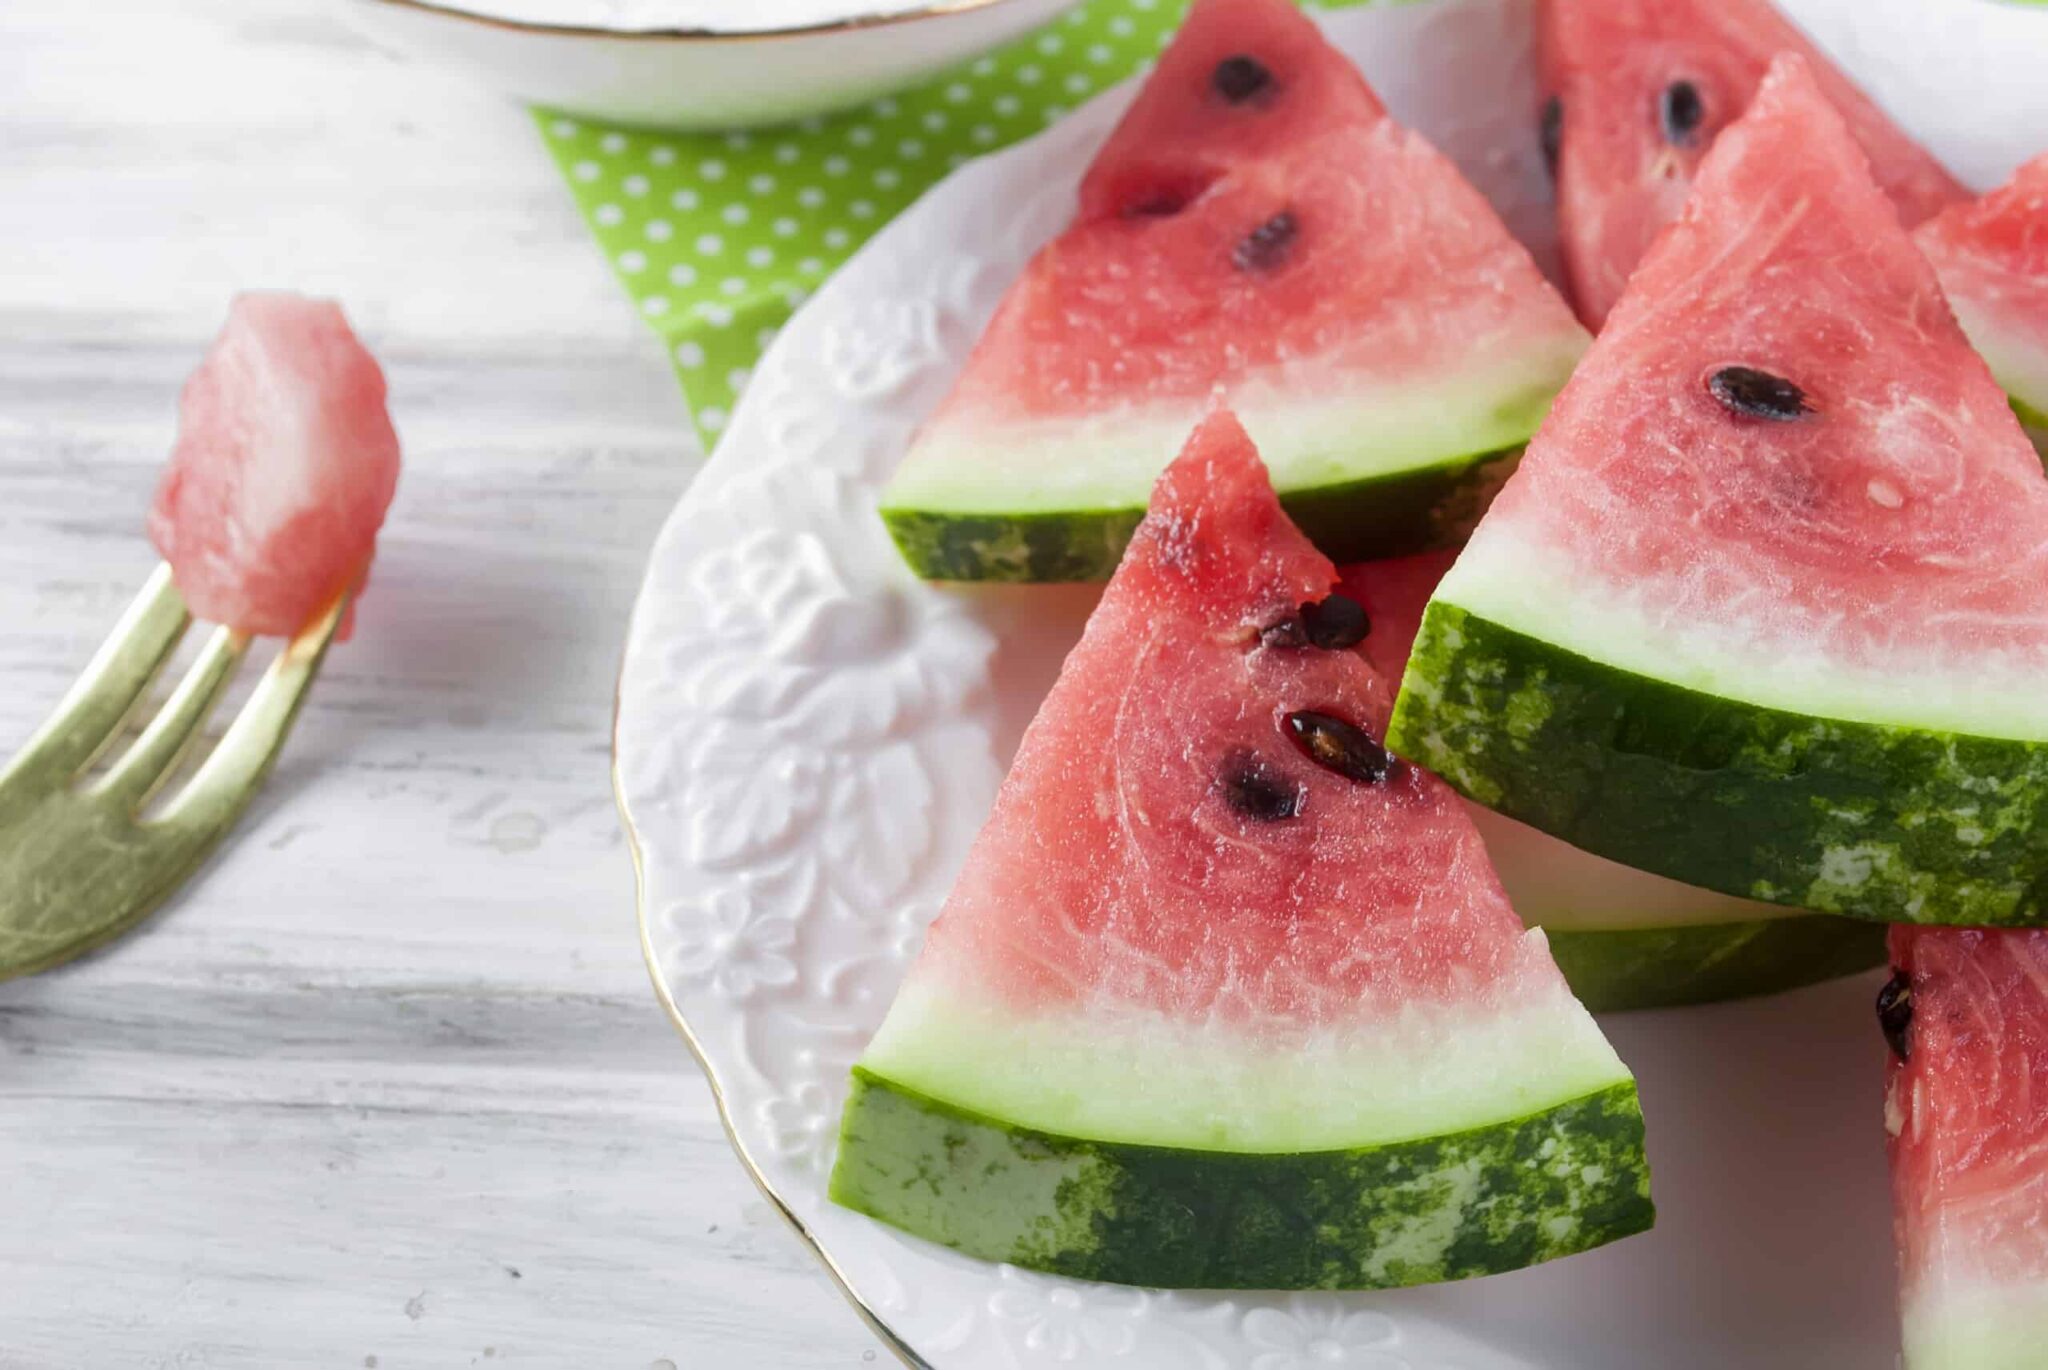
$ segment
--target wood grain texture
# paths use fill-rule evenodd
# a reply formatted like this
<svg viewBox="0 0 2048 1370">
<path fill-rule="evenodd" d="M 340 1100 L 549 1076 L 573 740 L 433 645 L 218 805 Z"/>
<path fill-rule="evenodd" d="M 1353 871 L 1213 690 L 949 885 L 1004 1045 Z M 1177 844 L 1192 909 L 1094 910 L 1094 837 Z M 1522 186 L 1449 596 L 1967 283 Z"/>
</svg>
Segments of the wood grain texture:
<svg viewBox="0 0 2048 1370">
<path fill-rule="evenodd" d="M 46 711 L 153 562 L 140 522 L 171 433 L 176 391 L 237 288 L 275 284 L 337 295 L 386 364 L 408 463 L 356 640 L 336 650 L 271 786 L 203 877 L 139 934 L 68 969 L 0 990 L 0 1368 L 91 1367 L 827 1367 L 888 1361 L 730 1157 L 704 1084 L 650 994 L 634 938 L 631 875 L 607 781 L 612 679 L 644 548 L 699 461 L 660 351 L 607 277 L 520 111 L 357 41 L 330 0 L 10 1 L 0 8 L 0 751 L 14 748 Z"/>
</svg>

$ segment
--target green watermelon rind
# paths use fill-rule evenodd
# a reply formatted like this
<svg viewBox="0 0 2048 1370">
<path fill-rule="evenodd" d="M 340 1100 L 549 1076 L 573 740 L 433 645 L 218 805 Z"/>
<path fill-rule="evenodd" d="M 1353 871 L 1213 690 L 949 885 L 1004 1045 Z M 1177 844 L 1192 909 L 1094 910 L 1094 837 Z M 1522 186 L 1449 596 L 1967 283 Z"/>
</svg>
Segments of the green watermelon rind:
<svg viewBox="0 0 2048 1370">
<path fill-rule="evenodd" d="M 930 580 L 1049 583 L 1105 580 L 1113 573 L 1145 509 L 1148 490 L 1132 490 L 1131 503 L 1047 511 L 999 512 L 884 504 L 880 514 L 902 556 L 919 577 Z M 1380 559 L 1461 544 L 1519 460 L 1523 444 L 1428 465 L 1303 488 L 1280 490 L 1281 501 L 1291 518 L 1330 559 L 1340 562 Z"/>
<path fill-rule="evenodd" d="M 2009 396 L 2010 402 L 2025 432 L 2046 464 L 2048 464 L 2048 414 L 2029 405 L 2015 396 Z"/>
<path fill-rule="evenodd" d="M 1213 1152 L 1087 1140 L 1041 1132 L 963 1110 L 856 1066 L 831 1185 L 833 1201 L 972 1256 L 1073 1277 L 1161 1288 L 1314 1289 L 1388 1288 L 1496 1273 L 1579 1252 L 1650 1228 L 1653 1218 L 1639 1104 L 1633 1083 L 1617 1083 L 1531 1115 L 1461 1132 L 1346 1150 L 1285 1153 Z"/>
<path fill-rule="evenodd" d="M 1821 915 L 1804 915 L 1685 925 L 1563 930 L 1545 927 L 1552 956 L 1581 1004 L 1596 1013 L 1688 1006 L 1778 993 L 1866 971 L 1886 963 L 1885 924 Z"/>
<path fill-rule="evenodd" d="M 1708 694 L 1594 660 L 1439 599 L 1427 609 L 1388 734 L 1392 749 L 1435 771 L 1477 801 L 1599 855 L 1693 885 L 1819 912 L 1885 921 L 1977 925 L 2048 924 L 2048 744 L 1809 715 Z"/>
<path fill-rule="evenodd" d="M 1467 801 L 1507 895 L 1526 925 L 1543 929 L 1554 960 L 1582 1005 L 1596 1013 L 1693 1005 L 1781 992 L 1871 969 L 1885 962 L 1884 926 L 1768 904 L 1684 885 L 1592 855 Z"/>
</svg>

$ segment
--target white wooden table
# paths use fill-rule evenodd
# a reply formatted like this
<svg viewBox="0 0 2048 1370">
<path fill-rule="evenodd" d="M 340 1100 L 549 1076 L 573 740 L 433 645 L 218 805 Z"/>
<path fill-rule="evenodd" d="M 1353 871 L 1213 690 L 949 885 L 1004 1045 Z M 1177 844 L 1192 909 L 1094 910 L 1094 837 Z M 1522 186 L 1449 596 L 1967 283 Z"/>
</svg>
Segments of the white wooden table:
<svg viewBox="0 0 2048 1370">
<path fill-rule="evenodd" d="M 650 994 L 634 936 L 631 875 L 607 779 L 612 679 L 644 548 L 700 460 L 659 349 L 607 278 L 522 113 L 433 72 L 402 65 L 356 40 L 329 0 L 8 0 L 0 6 L 0 751 L 11 751 L 46 711 L 153 562 L 140 522 L 171 436 L 176 392 L 237 288 L 278 284 L 339 296 L 386 365 L 408 464 L 356 639 L 335 652 L 272 785 L 204 877 L 138 934 L 69 969 L 0 987 L 0 1369 L 119 1367 L 826 1367 L 889 1361 L 731 1159 L 703 1082 Z"/>
</svg>

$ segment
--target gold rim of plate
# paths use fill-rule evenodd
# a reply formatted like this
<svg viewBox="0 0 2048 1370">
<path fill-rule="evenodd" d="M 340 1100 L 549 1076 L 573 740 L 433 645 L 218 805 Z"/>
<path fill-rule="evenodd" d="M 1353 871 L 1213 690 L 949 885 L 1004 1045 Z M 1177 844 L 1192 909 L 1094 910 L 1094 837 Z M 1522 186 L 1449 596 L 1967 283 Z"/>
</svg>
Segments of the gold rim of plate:
<svg viewBox="0 0 2048 1370">
<path fill-rule="evenodd" d="M 721 1080 L 661 974 L 651 936 L 646 909 L 646 873 L 642 844 L 619 773 L 619 693 L 615 688 L 610 772 L 613 794 L 625 835 L 635 874 L 635 914 L 641 951 L 656 997 L 708 1083 L 722 1129 L 731 1148 L 758 1190 L 823 1266 L 837 1290 L 867 1326 L 909 1370 L 933 1370 L 884 1319 L 861 1299 L 833 1258 L 768 1181 L 735 1130 Z"/>
<path fill-rule="evenodd" d="M 449 0 L 368 0 L 374 4 L 493 29 L 538 36 L 634 41 L 707 43 L 748 42 L 828 34 L 901 25 L 925 19 L 960 15 L 1008 4 L 1014 0 L 931 0 L 911 10 L 866 11 L 836 21 L 756 30 L 717 30 L 682 28 L 618 29 L 594 25 L 526 20 L 475 12 Z"/>
</svg>

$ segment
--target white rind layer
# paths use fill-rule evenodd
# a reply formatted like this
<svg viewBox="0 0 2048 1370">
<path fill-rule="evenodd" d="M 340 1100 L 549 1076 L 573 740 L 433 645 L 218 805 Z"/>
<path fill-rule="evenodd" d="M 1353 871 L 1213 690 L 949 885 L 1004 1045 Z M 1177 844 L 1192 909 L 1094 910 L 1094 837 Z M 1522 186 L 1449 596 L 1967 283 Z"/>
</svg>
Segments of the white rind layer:
<svg viewBox="0 0 2048 1370">
<path fill-rule="evenodd" d="M 1872 653 L 1869 661 L 1849 662 L 1829 654 L 1818 640 L 1802 642 L 1788 633 L 1773 605 L 1726 603 L 1715 622 L 1660 607 L 1649 598 L 1659 592 L 1653 581 L 1623 589 L 1586 574 L 1584 566 L 1598 552 L 1539 545 L 1499 520 L 1482 526 L 1433 596 L 1486 620 L 1607 665 L 1712 696 L 1811 717 L 2031 742 L 2048 740 L 2048 660 L 1986 651 L 1962 660 L 1913 649 L 1914 624 L 1903 624 L 1897 649 Z"/>
<path fill-rule="evenodd" d="M 1526 443 L 1585 348 L 1584 336 L 1575 332 L 1523 346 L 1514 356 L 1448 378 L 1362 386 L 1358 377 L 1318 368 L 1281 367 L 1228 388 L 1225 395 L 1257 445 L 1277 488 L 1285 493 L 1422 470 Z M 884 507 L 967 513 L 1022 514 L 1143 507 L 1159 474 L 1181 448 L 1209 401 L 1193 398 L 1037 420 L 946 414 L 918 438 L 883 498 Z"/>
<path fill-rule="evenodd" d="M 1965 333 L 2004 390 L 2036 413 L 2048 414 L 2048 320 L 2035 321 L 2031 325 L 2018 323 L 1969 299 L 1957 297 L 1950 300 Z"/>
<path fill-rule="evenodd" d="M 1453 1133 L 1532 1115 L 1632 1078 L 1589 1015 L 1554 974 L 1501 1008 L 1482 1004 L 1410 1004 L 1376 1020 L 1296 1033 L 1262 1032 L 1222 1021 L 1192 1022 L 1125 1005 L 1020 1016 L 989 995 L 933 984 L 912 974 L 862 1060 L 863 1067 L 913 1091 L 1013 1125 L 1098 1141 L 1259 1154 L 1350 1149 Z"/>
<path fill-rule="evenodd" d="M 2039 1370 L 2048 1365 L 2048 1282 L 2013 1285 L 1948 1283 L 1945 1287 L 1925 1289 L 1907 1299 L 1903 1309 L 1905 1370 Z"/>
</svg>

